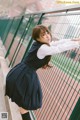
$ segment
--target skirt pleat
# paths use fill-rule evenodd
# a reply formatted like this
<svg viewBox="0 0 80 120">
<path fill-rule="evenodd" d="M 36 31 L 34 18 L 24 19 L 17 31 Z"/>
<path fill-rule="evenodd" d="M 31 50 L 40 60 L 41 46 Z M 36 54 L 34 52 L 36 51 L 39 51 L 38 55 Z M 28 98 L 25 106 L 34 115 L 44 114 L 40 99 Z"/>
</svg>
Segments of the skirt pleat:
<svg viewBox="0 0 80 120">
<path fill-rule="evenodd" d="M 34 110 L 40 108 L 42 105 L 42 91 L 41 87 L 40 82 L 36 73 L 36 71 L 35 71 L 29 67 L 29 66 L 24 63 L 19 63 L 19 64 L 12 68 L 7 75 L 6 80 L 6 86 L 5 95 L 9 96 L 9 98 L 19 106 L 24 108 L 28 110 Z"/>
</svg>

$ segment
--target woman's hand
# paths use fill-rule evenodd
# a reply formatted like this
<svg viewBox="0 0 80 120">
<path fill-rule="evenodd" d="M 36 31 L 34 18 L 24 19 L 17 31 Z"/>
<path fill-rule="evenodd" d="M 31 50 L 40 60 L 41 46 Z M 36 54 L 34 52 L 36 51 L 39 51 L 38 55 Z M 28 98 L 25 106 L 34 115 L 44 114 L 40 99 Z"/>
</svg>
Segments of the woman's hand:
<svg viewBox="0 0 80 120">
<path fill-rule="evenodd" d="M 75 38 L 71 40 L 77 42 L 78 42 L 80 46 L 80 38 Z"/>
<path fill-rule="evenodd" d="M 53 66 L 54 65 L 49 62 L 48 64 L 43 66 L 42 68 L 44 69 L 48 68 L 52 68 Z"/>
</svg>

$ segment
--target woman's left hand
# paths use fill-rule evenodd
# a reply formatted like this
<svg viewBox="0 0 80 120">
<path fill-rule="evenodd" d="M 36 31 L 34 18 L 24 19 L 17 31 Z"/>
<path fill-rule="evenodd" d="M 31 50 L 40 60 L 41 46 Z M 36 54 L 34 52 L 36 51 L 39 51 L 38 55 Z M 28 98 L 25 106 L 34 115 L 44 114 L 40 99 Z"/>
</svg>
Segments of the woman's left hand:
<svg viewBox="0 0 80 120">
<path fill-rule="evenodd" d="M 72 41 L 78 42 L 80 45 L 80 38 L 76 38 L 72 39 Z"/>
</svg>

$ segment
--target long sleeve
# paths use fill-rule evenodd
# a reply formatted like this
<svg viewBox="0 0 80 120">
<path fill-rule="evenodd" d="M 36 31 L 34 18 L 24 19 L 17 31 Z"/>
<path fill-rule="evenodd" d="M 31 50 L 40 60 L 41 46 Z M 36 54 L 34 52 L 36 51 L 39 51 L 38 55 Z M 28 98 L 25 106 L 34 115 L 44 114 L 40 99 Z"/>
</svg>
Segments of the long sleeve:
<svg viewBox="0 0 80 120">
<path fill-rule="evenodd" d="M 57 45 L 65 43 L 71 41 L 71 39 L 59 39 L 61 40 L 53 41 L 49 44 L 51 45 Z"/>
<path fill-rule="evenodd" d="M 69 41 L 61 42 L 58 43 L 58 41 L 54 43 L 56 44 L 52 44 L 49 46 L 45 44 L 44 44 L 39 48 L 37 52 L 37 56 L 39 59 L 43 59 L 44 57 L 48 55 L 52 55 L 56 54 L 69 50 L 76 48 L 79 48 L 79 43 L 74 41 L 68 40 Z"/>
</svg>

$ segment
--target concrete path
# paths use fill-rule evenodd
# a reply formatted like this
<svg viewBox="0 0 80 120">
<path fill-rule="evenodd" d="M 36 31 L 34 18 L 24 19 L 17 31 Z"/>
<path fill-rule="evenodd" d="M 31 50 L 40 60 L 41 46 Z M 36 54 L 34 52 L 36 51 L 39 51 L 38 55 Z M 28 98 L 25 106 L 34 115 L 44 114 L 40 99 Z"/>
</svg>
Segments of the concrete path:
<svg viewBox="0 0 80 120">
<path fill-rule="evenodd" d="M 8 61 L 4 58 L 5 54 L 5 49 L 2 44 L 1 39 L 0 42 L 0 116 L 1 118 L 1 114 L 5 112 L 8 112 L 8 117 L 9 115 L 8 119 L 5 119 L 6 120 L 22 120 L 21 115 L 20 115 L 18 106 L 14 103 L 12 102 L 11 101 L 8 97 L 4 95 L 5 93 L 5 82 L 6 78 L 5 80 L 7 74 L 9 70 L 7 62 Z M 0 120 L 5 120 L 3 119 L 1 119 L 0 117 Z"/>
</svg>

